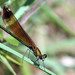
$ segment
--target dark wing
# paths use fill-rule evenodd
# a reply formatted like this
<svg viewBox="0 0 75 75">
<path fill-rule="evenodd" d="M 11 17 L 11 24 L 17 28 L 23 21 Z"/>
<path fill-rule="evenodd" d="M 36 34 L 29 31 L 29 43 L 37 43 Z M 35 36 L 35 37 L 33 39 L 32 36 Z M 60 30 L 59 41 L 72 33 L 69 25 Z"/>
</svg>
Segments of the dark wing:
<svg viewBox="0 0 75 75">
<path fill-rule="evenodd" d="M 10 10 L 11 9 L 6 8 L 8 7 L 3 7 L 2 16 L 4 22 L 15 36 L 22 40 L 27 46 L 33 48 L 31 47 L 36 47 L 36 46 L 32 40 L 29 36 L 23 29 L 19 23 L 18 21 Z"/>
</svg>

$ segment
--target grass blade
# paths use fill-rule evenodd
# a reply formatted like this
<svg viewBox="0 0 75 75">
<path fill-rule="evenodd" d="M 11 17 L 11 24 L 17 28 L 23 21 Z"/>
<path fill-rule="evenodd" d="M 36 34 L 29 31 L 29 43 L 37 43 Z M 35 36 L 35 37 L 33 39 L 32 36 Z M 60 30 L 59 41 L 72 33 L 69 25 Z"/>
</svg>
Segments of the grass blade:
<svg viewBox="0 0 75 75">
<path fill-rule="evenodd" d="M 45 68 L 39 65 L 39 66 L 34 64 L 34 62 L 29 59 L 30 58 L 24 57 L 24 60 L 29 63 L 35 66 L 45 72 L 49 74 L 50 75 L 56 75 L 56 74 Z M 9 52 L 22 59 L 23 57 L 23 55 L 18 52 L 17 52 L 14 50 L 8 47 L 1 43 L 0 44 L 0 48 L 2 48 L 4 50 Z"/>
</svg>

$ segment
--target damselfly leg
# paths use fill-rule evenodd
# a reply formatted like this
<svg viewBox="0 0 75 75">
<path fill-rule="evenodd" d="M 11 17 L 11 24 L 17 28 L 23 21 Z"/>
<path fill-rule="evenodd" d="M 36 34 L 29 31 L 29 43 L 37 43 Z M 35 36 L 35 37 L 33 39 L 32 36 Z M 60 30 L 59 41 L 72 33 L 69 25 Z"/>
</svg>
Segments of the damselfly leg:
<svg viewBox="0 0 75 75">
<path fill-rule="evenodd" d="M 26 55 L 29 50 L 28 57 L 29 58 L 30 53 L 30 49 L 27 49 L 24 54 L 22 60 L 22 64 L 24 59 L 24 58 Z"/>
</svg>

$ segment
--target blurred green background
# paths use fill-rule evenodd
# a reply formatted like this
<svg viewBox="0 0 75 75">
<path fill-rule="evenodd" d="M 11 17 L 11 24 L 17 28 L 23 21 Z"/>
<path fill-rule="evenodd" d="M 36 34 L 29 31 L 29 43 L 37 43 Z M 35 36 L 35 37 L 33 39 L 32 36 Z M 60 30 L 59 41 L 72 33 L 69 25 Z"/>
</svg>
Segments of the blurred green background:
<svg viewBox="0 0 75 75">
<path fill-rule="evenodd" d="M 47 68 L 58 75 L 75 75 L 75 36 L 74 38 L 75 34 L 75 0 L 46 0 L 46 3 L 33 15 L 32 15 L 26 23 L 27 24 L 23 24 L 22 26 L 33 40 L 42 53 L 43 54 L 47 54 L 48 57 L 45 59 L 44 63 L 46 68 Z M 21 75 L 48 75 L 48 74 L 40 70 L 32 65 L 31 65 L 24 61 L 22 64 L 22 59 L 19 58 L 8 52 L 4 51 L 0 48 L 0 75 L 16 75 L 14 74 Z M 11 9 L 19 21 L 19 23 L 25 14 L 25 10 L 26 11 L 31 8 L 32 5 L 36 3 L 37 0 L 0 0 L 0 15 L 2 10 L 1 7 L 2 7 L 6 5 L 7 6 Z M 25 53 L 25 52 L 28 48 L 20 43 L 16 40 L 10 36 L 8 36 L 6 37 L 7 34 L 1 29 L 0 30 L 0 43 L 1 43 L 23 54 Z M 1 15 L 0 16 L 0 25 L 4 25 Z M 37 7 L 39 7 L 40 3 L 44 2 L 41 0 Z M 42 62 L 41 66 L 43 64 Z M 32 58 L 31 55 L 30 57 Z"/>
</svg>

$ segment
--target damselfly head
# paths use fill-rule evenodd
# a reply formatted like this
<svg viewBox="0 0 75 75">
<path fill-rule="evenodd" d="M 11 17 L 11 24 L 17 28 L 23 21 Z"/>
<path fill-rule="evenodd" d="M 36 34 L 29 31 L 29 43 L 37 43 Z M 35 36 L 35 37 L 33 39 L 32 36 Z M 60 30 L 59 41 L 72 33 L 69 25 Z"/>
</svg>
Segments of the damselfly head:
<svg viewBox="0 0 75 75">
<path fill-rule="evenodd" d="M 45 53 L 44 55 L 40 56 L 39 57 L 40 60 L 44 60 L 47 56 Z"/>
</svg>

